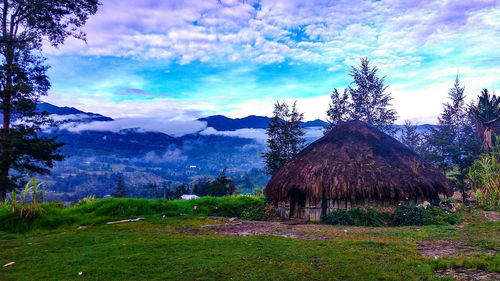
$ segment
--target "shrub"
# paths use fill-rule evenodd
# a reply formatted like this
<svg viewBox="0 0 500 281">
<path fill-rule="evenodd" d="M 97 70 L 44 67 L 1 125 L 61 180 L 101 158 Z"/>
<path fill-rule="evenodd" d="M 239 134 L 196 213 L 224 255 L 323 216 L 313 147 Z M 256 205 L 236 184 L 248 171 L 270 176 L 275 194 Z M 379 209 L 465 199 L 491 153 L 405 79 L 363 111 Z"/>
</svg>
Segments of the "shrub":
<svg viewBox="0 0 500 281">
<path fill-rule="evenodd" d="M 494 153 L 489 154 L 484 154 L 480 156 L 480 158 L 475 161 L 469 170 L 469 178 L 472 184 L 473 190 L 472 194 L 476 201 L 481 206 L 500 206 L 500 163 L 498 160 L 498 154 Z"/>
<path fill-rule="evenodd" d="M 427 225 L 446 225 L 450 224 L 453 225 L 461 222 L 462 218 L 462 213 L 458 212 L 452 213 L 441 209 L 436 207 L 431 207 L 425 211 L 425 215 L 424 224 Z"/>
<path fill-rule="evenodd" d="M 325 223 L 335 225 L 354 225 L 354 221 L 350 213 L 344 210 L 338 209 L 327 214 L 326 216 L 322 217 L 322 221 Z"/>
<path fill-rule="evenodd" d="M 420 225 L 424 225 L 425 217 L 425 211 L 419 207 L 413 206 L 400 205 L 396 210 L 394 214 L 393 223 L 394 226 L 401 226 Z"/>
<path fill-rule="evenodd" d="M 460 212 L 452 213 L 437 207 L 431 207 L 426 210 L 415 206 L 408 206 L 402 205 L 397 208 L 394 214 L 393 223 L 394 226 L 426 225 L 450 225 L 456 224 L 461 222 L 462 218 L 462 213 Z"/>
</svg>

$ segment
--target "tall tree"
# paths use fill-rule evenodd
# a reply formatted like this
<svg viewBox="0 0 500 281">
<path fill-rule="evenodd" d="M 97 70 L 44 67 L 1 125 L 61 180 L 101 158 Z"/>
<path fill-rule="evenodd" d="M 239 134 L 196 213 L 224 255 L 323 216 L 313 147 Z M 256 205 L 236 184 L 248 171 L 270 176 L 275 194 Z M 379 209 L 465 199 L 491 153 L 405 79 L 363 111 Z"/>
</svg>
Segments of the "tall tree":
<svg viewBox="0 0 500 281">
<path fill-rule="evenodd" d="M 418 152 L 420 148 L 421 144 L 421 137 L 419 133 L 417 131 L 417 125 L 413 124 L 411 121 L 407 120 L 406 119 L 403 129 L 401 133 L 401 142 L 413 150 L 413 151 Z"/>
<path fill-rule="evenodd" d="M 36 112 L 36 104 L 41 96 L 45 95 L 50 87 L 46 72 L 47 68 L 42 57 L 34 55 L 34 51 L 41 50 L 42 44 L 44 40 L 55 46 L 63 43 L 68 36 L 85 40 L 85 35 L 80 29 L 86 22 L 88 15 L 95 14 L 99 4 L 97 0 L 1 0 L 0 5 L 1 14 L 0 55 L 0 109 L 3 121 L 0 131 L 0 200 L 4 199 L 7 191 L 18 188 L 24 175 L 36 173 L 47 174 L 54 161 L 61 160 L 62 156 L 57 151 L 61 145 L 52 138 L 40 137 L 37 133 L 50 122 L 46 115 Z"/>
<path fill-rule="evenodd" d="M 385 78 L 377 76 L 378 68 L 369 66 L 369 58 L 360 58 L 361 62 L 359 68 L 353 66 L 350 75 L 353 79 L 351 85 L 345 90 L 343 95 L 340 95 L 336 89 L 331 96 L 331 103 L 327 113 L 329 125 L 328 124 L 327 129 L 336 125 L 337 123 L 349 120 L 359 120 L 367 122 L 388 133 L 395 134 L 396 130 L 392 125 L 396 119 L 396 111 L 390 108 L 391 94 L 386 92 L 387 88 L 384 84 Z"/>
<path fill-rule="evenodd" d="M 483 89 L 478 99 L 477 105 L 472 105 L 472 115 L 476 124 L 477 132 L 480 138 L 483 150 L 487 152 L 492 150 L 495 144 L 495 135 L 500 127 L 500 100 L 493 94 L 490 99 L 490 95 L 487 89 Z"/>
<path fill-rule="evenodd" d="M 303 121 L 303 113 L 299 113 L 296 107 L 296 102 L 293 103 L 291 110 L 288 104 L 284 102 L 282 103 L 277 102 L 274 106 L 273 116 L 267 130 L 268 140 L 267 139 L 268 151 L 262 155 L 266 163 L 266 173 L 272 175 L 281 167 L 289 161 L 303 149 L 305 141 L 303 137 L 305 133 L 301 126 L 301 122 Z"/>
<path fill-rule="evenodd" d="M 429 133 L 425 137 L 425 143 L 426 152 L 424 156 L 444 170 L 448 170 L 454 167 L 458 167 L 465 170 L 472 162 L 473 155 L 477 155 L 478 151 L 478 142 L 474 130 L 470 112 L 465 102 L 465 88 L 461 86 L 457 75 L 454 86 L 450 90 L 448 94 L 451 101 L 443 105 L 443 113 L 439 116 L 437 128 L 431 128 Z"/>
</svg>

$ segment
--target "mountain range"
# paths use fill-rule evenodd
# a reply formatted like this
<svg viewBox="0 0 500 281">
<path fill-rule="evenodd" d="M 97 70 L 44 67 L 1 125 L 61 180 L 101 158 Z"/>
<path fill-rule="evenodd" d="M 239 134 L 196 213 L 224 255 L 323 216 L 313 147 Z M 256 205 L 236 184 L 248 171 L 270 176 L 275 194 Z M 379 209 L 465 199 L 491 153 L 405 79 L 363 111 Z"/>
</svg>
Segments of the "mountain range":
<svg viewBox="0 0 500 281">
<path fill-rule="evenodd" d="M 231 118 L 221 115 L 209 116 L 196 120 L 207 124 L 200 130 L 182 135 L 171 135 L 164 132 L 137 128 L 113 130 L 94 128 L 93 124 L 104 124 L 120 121 L 97 113 L 87 112 L 71 107 L 60 107 L 47 103 L 40 103 L 37 110 L 49 113 L 55 120 L 62 121 L 62 125 L 44 133 L 50 136 L 58 135 L 58 140 L 65 143 L 61 152 L 68 156 L 64 161 L 55 164 L 51 174 L 42 178 L 48 185 L 49 194 L 56 199 L 67 201 L 73 201 L 83 197 L 92 195 L 102 197 L 112 192 L 118 176 L 124 176 L 130 196 L 148 197 L 148 186 L 155 185 L 167 186 L 171 188 L 181 184 L 189 185 L 212 178 L 225 169 L 242 190 L 265 186 L 269 177 L 263 173 L 264 164 L 261 155 L 266 150 L 265 131 L 271 119 L 269 117 L 252 115 L 244 118 Z M 321 136 L 325 122 L 320 119 L 301 123 L 306 135 L 307 144 Z M 81 124 L 85 124 L 85 130 L 71 130 Z M 421 125 L 418 130 L 425 131 L 432 125 Z M 242 130 L 247 134 L 239 134 Z"/>
</svg>

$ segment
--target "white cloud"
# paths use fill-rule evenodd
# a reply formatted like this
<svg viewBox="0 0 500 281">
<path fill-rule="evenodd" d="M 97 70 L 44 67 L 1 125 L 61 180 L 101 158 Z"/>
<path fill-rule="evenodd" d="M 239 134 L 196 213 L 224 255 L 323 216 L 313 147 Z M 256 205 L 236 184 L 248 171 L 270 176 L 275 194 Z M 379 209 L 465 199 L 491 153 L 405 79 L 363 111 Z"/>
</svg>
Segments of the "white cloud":
<svg viewBox="0 0 500 281">
<path fill-rule="evenodd" d="M 457 2 L 417 1 L 310 1 L 288 0 L 258 1 L 258 9 L 252 7 L 257 1 L 224 1 L 220 3 L 216 0 L 162 1 L 106 0 L 96 16 L 91 17 L 85 29 L 88 35 L 88 45 L 71 39 L 58 50 L 47 46 L 46 53 L 62 53 L 132 57 L 161 58 L 176 60 L 182 63 L 188 63 L 195 60 L 209 61 L 215 58 L 236 58 L 245 44 L 250 44 L 252 52 L 244 58 L 265 64 L 283 62 L 287 57 L 301 61 L 311 61 L 307 56 L 294 56 L 306 50 L 322 58 L 318 63 L 340 63 L 344 59 L 330 57 L 326 49 L 329 42 L 339 42 L 339 46 L 345 53 L 344 58 L 358 55 L 384 59 L 389 54 L 397 56 L 411 56 L 415 47 L 441 45 L 445 42 L 456 42 L 462 44 L 471 44 L 468 49 L 481 48 L 493 53 L 497 50 L 476 40 L 485 28 L 491 32 L 499 33 L 499 22 L 494 20 L 500 12 L 500 3 L 494 0 Z M 307 36 L 297 41 L 292 36 L 298 31 Z M 390 49 L 383 47 L 393 43 Z"/>
<path fill-rule="evenodd" d="M 248 129 L 246 128 L 233 131 L 218 131 L 215 129 L 211 127 L 209 127 L 199 133 L 202 135 L 216 135 L 234 137 L 244 138 L 258 140 L 256 141 L 265 142 L 267 139 L 266 129 Z"/>
<path fill-rule="evenodd" d="M 78 124 L 72 123 L 62 125 L 61 128 L 66 129 L 72 132 L 91 131 L 104 131 L 119 132 L 123 130 L 134 129 L 140 132 L 160 132 L 174 136 L 179 136 L 196 133 L 206 128 L 206 122 L 191 120 L 182 121 L 180 120 L 159 120 L 156 118 L 120 118 L 113 121 L 96 121 L 88 123 L 82 123 Z"/>
</svg>

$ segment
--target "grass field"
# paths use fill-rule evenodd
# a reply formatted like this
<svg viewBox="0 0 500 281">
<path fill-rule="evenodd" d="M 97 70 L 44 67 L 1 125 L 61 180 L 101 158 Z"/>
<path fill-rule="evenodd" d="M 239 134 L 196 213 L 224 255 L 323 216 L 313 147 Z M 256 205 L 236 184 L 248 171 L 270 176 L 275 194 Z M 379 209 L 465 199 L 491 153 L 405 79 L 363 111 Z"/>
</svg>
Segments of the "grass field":
<svg viewBox="0 0 500 281">
<path fill-rule="evenodd" d="M 312 226 L 303 231 L 312 239 L 287 238 L 282 235 L 242 236 L 221 234 L 217 227 L 200 227 L 208 225 L 218 225 L 229 222 L 216 218 L 189 215 L 162 218 L 160 214 L 145 214 L 145 221 L 107 225 L 101 220 L 84 229 L 79 229 L 73 224 L 50 230 L 40 229 L 25 233 L 0 232 L 0 265 L 15 261 L 14 265 L 0 269 L 0 280 L 229 280 L 434 280 L 438 279 L 453 280 L 454 269 L 494 277 L 500 272 L 500 222 L 485 221 L 478 216 L 469 215 L 465 224 L 454 226 L 385 227 L 370 228 L 366 227 Z M 447 242 L 445 249 L 457 247 L 457 251 L 449 254 L 434 246 Z M 422 253 L 422 247 L 428 247 L 430 252 Z M 438 258 L 428 257 L 433 250 Z M 313 237 L 327 237 L 327 240 L 317 240 Z M 124 218 L 120 214 L 115 219 Z"/>
</svg>

